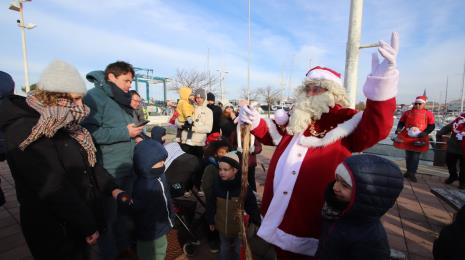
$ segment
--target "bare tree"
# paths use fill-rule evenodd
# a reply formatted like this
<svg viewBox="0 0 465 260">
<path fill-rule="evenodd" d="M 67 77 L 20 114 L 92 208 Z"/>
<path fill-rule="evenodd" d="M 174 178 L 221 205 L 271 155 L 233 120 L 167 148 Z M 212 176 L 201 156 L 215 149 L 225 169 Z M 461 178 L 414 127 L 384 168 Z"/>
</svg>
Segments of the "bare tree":
<svg viewBox="0 0 465 260">
<path fill-rule="evenodd" d="M 240 92 L 240 99 L 244 99 L 245 100 L 250 99 L 251 101 L 255 101 L 259 99 L 260 94 L 258 90 L 256 89 L 250 89 L 250 93 L 248 93 L 248 91 L 246 87 L 243 87 Z"/>
<path fill-rule="evenodd" d="M 268 117 L 270 117 L 270 113 L 272 105 L 273 105 L 280 101 L 281 97 L 281 90 L 273 88 L 274 87 L 268 86 L 263 88 L 258 89 L 258 92 L 261 96 L 263 100 L 267 103 L 268 107 Z"/>
<path fill-rule="evenodd" d="M 212 75 L 207 72 L 201 72 L 194 70 L 189 71 L 182 69 L 178 69 L 171 85 L 170 90 L 176 90 L 183 86 L 189 87 L 193 89 L 194 92 L 197 89 L 202 88 L 209 92 L 216 93 L 216 83 L 218 80 L 217 76 Z"/>
</svg>

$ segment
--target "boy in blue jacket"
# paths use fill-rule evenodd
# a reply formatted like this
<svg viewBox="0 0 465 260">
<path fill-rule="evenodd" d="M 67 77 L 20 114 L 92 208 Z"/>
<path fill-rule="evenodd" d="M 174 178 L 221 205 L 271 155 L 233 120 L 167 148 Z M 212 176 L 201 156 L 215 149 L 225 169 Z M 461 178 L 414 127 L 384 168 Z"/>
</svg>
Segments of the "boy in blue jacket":
<svg viewBox="0 0 465 260">
<path fill-rule="evenodd" d="M 164 172 L 165 168 L 164 163 L 168 155 L 164 147 L 158 142 L 151 139 L 147 139 L 136 145 L 134 153 L 134 164 L 137 177 L 133 190 L 133 210 L 136 229 L 137 248 L 138 258 L 140 260 L 164 259 L 166 255 L 167 243 L 167 239 L 166 235 L 174 225 L 171 199 Z"/>
<path fill-rule="evenodd" d="M 336 180 L 329 184 L 325 194 L 325 203 L 322 209 L 323 224 L 318 248 L 315 258 L 324 260 L 329 259 L 358 259 L 374 259 L 378 260 L 389 259 L 390 251 L 386 233 L 379 219 L 393 206 L 403 187 L 403 178 L 399 167 L 391 161 L 374 155 L 363 154 L 352 156 L 344 160 L 336 169 L 335 174 Z"/>
</svg>

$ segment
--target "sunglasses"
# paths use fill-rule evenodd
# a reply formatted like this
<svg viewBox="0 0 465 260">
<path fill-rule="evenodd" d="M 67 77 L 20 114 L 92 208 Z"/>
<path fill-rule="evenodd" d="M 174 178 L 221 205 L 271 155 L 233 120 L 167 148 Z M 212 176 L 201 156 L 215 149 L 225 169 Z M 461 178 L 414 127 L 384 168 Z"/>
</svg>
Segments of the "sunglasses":
<svg viewBox="0 0 465 260">
<path fill-rule="evenodd" d="M 414 105 L 422 105 L 424 103 L 414 103 Z"/>
</svg>

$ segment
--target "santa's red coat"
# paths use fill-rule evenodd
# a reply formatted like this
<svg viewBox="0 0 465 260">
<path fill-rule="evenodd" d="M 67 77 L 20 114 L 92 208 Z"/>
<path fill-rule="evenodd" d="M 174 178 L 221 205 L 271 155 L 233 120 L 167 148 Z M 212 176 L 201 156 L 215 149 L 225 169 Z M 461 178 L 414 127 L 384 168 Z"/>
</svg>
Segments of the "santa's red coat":
<svg viewBox="0 0 465 260">
<path fill-rule="evenodd" d="M 267 241 L 284 250 L 304 256 L 312 256 L 316 251 L 320 233 L 321 211 L 324 201 L 324 191 L 328 184 L 335 179 L 334 173 L 338 164 L 355 152 L 360 152 L 387 137 L 393 125 L 393 115 L 396 106 L 395 97 L 384 101 L 377 101 L 367 100 L 366 109 L 362 112 L 337 106 L 333 108 L 314 124 L 314 128 L 318 133 L 327 130 L 326 136 L 319 138 L 311 135 L 308 129 L 302 134 L 293 136 L 279 130 L 274 123 L 261 119 L 260 124 L 251 132 L 264 144 L 277 146 L 270 162 L 263 196 L 261 212 L 264 218 L 258 234 Z"/>
</svg>

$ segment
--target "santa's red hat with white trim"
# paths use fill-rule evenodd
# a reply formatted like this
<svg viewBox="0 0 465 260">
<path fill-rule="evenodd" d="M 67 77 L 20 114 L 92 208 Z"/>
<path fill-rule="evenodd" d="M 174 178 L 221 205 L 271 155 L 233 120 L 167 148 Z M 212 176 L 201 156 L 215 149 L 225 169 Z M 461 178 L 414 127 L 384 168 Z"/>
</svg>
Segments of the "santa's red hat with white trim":
<svg viewBox="0 0 465 260">
<path fill-rule="evenodd" d="M 417 96 L 415 100 L 415 103 L 420 103 L 425 104 L 427 101 L 427 97 L 425 96 Z"/>
<path fill-rule="evenodd" d="M 343 83 L 341 78 L 341 74 L 331 69 L 324 67 L 316 66 L 308 71 L 306 75 L 306 80 L 328 80 L 332 81 L 341 87 L 343 86 Z"/>
</svg>

